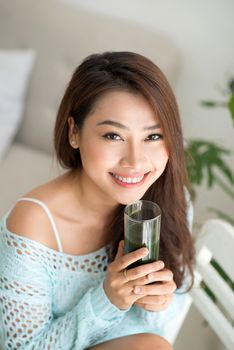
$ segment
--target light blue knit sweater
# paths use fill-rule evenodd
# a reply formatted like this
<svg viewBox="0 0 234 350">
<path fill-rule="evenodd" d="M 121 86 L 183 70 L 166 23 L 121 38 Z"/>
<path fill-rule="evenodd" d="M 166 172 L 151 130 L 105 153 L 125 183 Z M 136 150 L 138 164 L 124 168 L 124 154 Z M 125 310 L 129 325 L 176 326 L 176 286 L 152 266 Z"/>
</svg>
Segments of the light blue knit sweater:
<svg viewBox="0 0 234 350">
<path fill-rule="evenodd" d="M 71 349 L 82 350 L 95 344 L 121 336 L 145 332 L 149 332 L 163 335 L 164 325 L 169 319 L 176 316 L 179 311 L 185 295 L 176 294 L 171 304 L 166 311 L 158 312 L 150 312 L 134 306 L 127 310 L 120 310 L 110 302 L 103 289 L 103 282 L 108 263 L 112 258 L 112 246 L 109 245 L 89 254 L 81 256 L 75 256 L 56 251 L 25 237 L 16 235 L 8 230 L 6 223 L 10 211 L 0 220 L 0 348 L 4 349 L 65 350 Z M 190 209 L 188 219 L 191 224 L 192 213 Z"/>
</svg>

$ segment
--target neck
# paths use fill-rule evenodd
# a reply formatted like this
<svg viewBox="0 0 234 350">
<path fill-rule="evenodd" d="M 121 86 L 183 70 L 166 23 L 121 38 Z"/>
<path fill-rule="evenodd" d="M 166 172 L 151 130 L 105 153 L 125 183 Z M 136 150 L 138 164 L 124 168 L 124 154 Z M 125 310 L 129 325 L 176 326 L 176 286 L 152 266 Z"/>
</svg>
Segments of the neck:
<svg viewBox="0 0 234 350">
<path fill-rule="evenodd" d="M 75 204 L 75 200 L 79 209 L 83 213 L 84 217 L 92 218 L 91 222 L 92 221 L 96 221 L 98 226 L 104 227 L 110 223 L 113 219 L 119 207 L 119 204 L 107 198 L 98 190 L 94 191 L 93 188 L 86 177 L 82 175 L 82 171 L 72 171 L 68 173 L 68 174 L 74 199 Z"/>
</svg>

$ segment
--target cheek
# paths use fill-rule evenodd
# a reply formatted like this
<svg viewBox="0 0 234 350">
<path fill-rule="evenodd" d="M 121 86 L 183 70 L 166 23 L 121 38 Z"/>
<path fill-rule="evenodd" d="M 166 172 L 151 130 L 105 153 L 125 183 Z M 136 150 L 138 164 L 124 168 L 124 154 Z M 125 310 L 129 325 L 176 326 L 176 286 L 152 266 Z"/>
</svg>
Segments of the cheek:
<svg viewBox="0 0 234 350">
<path fill-rule="evenodd" d="M 115 160 L 115 153 L 111 148 L 111 147 L 96 145 L 92 144 L 94 145 L 88 145 L 87 144 L 85 148 L 80 147 L 80 151 L 82 162 L 83 163 L 87 165 L 91 165 L 95 168 L 102 167 L 102 165 L 108 166 L 108 164 L 113 164 Z"/>
<path fill-rule="evenodd" d="M 164 165 L 164 169 L 168 161 L 169 157 L 169 155 L 166 149 L 165 149 L 162 154 L 162 162 Z"/>
<path fill-rule="evenodd" d="M 155 163 L 157 169 L 163 171 L 165 168 L 169 158 L 168 153 L 165 147 L 160 147 L 157 152 L 155 159 L 156 160 Z"/>
</svg>

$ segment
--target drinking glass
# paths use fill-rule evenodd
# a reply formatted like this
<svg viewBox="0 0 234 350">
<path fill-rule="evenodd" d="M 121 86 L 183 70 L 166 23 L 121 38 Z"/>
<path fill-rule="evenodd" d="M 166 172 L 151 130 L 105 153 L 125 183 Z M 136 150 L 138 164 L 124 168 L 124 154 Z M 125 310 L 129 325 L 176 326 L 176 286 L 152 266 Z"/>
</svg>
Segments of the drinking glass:
<svg viewBox="0 0 234 350">
<path fill-rule="evenodd" d="M 130 265 L 127 269 L 131 268 L 158 260 L 159 256 L 160 229 L 161 219 L 161 210 L 159 206 L 155 203 L 151 201 L 145 200 L 140 200 L 126 206 L 124 212 L 124 230 L 125 242 L 124 249 L 125 253 L 131 252 L 143 247 L 147 247 L 149 251 L 149 254 L 136 262 Z"/>
</svg>

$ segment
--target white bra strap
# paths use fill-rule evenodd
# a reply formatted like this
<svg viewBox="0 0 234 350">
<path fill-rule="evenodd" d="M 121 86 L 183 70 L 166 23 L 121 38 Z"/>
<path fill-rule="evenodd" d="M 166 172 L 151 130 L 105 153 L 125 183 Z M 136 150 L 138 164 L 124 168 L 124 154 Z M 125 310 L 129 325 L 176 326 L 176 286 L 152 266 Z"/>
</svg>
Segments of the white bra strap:
<svg viewBox="0 0 234 350">
<path fill-rule="evenodd" d="M 59 250 L 62 254 L 63 251 L 62 246 L 59 236 L 59 235 L 55 222 L 51 213 L 49 209 L 44 202 L 41 201 L 37 199 L 33 198 L 25 197 L 21 197 L 23 198 L 19 198 L 16 202 L 21 201 L 29 201 L 34 202 L 41 206 L 43 208 L 47 215 L 49 219 L 52 226 Z"/>
</svg>

